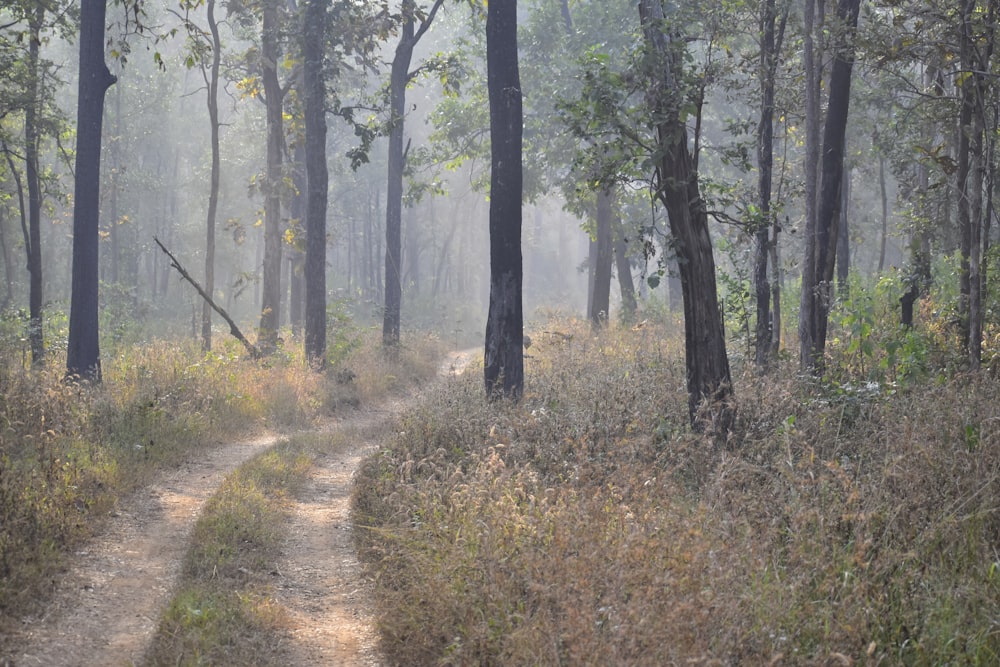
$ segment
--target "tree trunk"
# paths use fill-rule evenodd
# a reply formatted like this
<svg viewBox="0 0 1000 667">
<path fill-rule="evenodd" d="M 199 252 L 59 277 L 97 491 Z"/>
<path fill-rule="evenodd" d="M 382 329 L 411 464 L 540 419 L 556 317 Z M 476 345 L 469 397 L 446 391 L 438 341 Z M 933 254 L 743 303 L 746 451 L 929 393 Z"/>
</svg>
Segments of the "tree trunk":
<svg viewBox="0 0 1000 667">
<path fill-rule="evenodd" d="M 593 328 L 600 328 L 607 324 L 610 311 L 610 287 L 613 258 L 612 228 L 614 213 L 614 192 L 610 189 L 601 188 L 597 193 L 596 222 L 596 233 L 594 261 L 593 286 L 591 293 L 591 303 L 588 310 Z"/>
<path fill-rule="evenodd" d="M 117 81 L 104 62 L 105 0 L 80 0 L 80 70 L 78 88 L 77 140 L 75 167 L 74 210 L 71 299 L 67 359 L 67 375 L 98 383 L 101 379 L 98 314 L 99 310 L 99 207 L 101 140 L 105 92 Z"/>
<path fill-rule="evenodd" d="M 815 298 L 813 314 L 815 338 L 813 342 L 812 370 L 822 373 L 829 314 L 832 299 L 831 288 L 835 265 L 841 191 L 844 163 L 844 156 L 854 54 L 854 34 L 858 19 L 860 0 L 840 0 L 838 7 L 839 26 L 829 84 L 830 91 L 824 128 L 821 162 L 821 177 L 816 226 L 816 276 L 811 288 Z"/>
<path fill-rule="evenodd" d="M 878 276 L 882 274 L 884 269 L 887 242 L 888 220 L 888 200 L 885 173 L 886 161 L 885 156 L 879 155 L 879 181 L 881 208 L 881 227 L 879 257 L 877 272 Z"/>
<path fill-rule="evenodd" d="M 27 266 L 29 274 L 29 340 L 32 356 L 32 365 L 37 366 L 43 362 L 45 352 L 43 330 L 43 275 L 40 236 L 42 199 L 39 170 L 39 151 L 40 137 L 38 116 L 41 109 L 39 94 L 40 65 L 39 61 L 40 33 L 44 17 L 44 5 L 39 3 L 30 14 L 29 22 L 28 87 L 28 102 L 25 107 L 25 155 L 28 196 L 28 226 L 29 234 L 26 247 L 28 258 Z"/>
<path fill-rule="evenodd" d="M 814 34 L 818 32 L 815 19 L 816 0 L 804 0 L 804 25 L 803 60 L 805 72 L 805 102 L 806 148 L 804 166 L 804 180 L 805 218 L 803 240 L 803 259 L 801 273 L 801 286 L 799 324 L 800 356 L 800 368 L 804 370 L 816 368 L 816 337 L 815 323 L 816 297 L 815 286 L 817 274 L 816 256 L 817 187 L 819 182 L 820 82 L 820 66 L 816 61 L 817 48 L 814 42 Z"/>
<path fill-rule="evenodd" d="M 306 140 L 305 151 L 307 184 L 305 287 L 306 294 L 305 333 L 305 357 L 313 367 L 322 367 L 325 361 L 326 349 L 326 221 L 328 198 L 328 169 L 326 159 L 326 139 L 327 129 L 325 113 L 326 88 L 323 65 L 326 17 L 328 0 L 306 0 L 303 55 L 304 64 Z"/>
<path fill-rule="evenodd" d="M 761 110 L 757 136 L 758 182 L 758 198 L 759 218 L 756 222 L 758 227 L 755 237 L 755 256 L 754 279 L 756 298 L 755 360 L 758 368 L 765 368 L 769 362 L 772 348 L 771 285 L 768 280 L 768 265 L 771 254 L 770 245 L 776 242 L 776 236 L 772 240 L 769 233 L 772 223 L 771 203 L 773 171 L 774 107 L 776 70 L 790 4 L 785 4 L 779 28 L 775 29 L 777 18 L 774 0 L 766 0 L 762 3 L 759 75 L 761 94 Z"/>
<path fill-rule="evenodd" d="M 616 266 L 623 311 L 623 320 L 627 323 L 631 323 L 635 318 L 638 308 L 631 268 L 627 250 L 628 244 L 620 216 L 616 214 L 613 219 L 614 233 L 614 261 Z"/>
<path fill-rule="evenodd" d="M 679 114 L 680 105 L 681 53 L 678 42 L 664 31 L 664 14 L 659 0 L 640 0 L 639 11 L 645 38 L 652 58 L 649 98 L 653 115 L 659 119 L 656 126 L 658 149 L 657 169 L 658 183 L 657 196 L 666 208 L 679 262 L 684 305 L 687 378 L 690 422 L 697 431 L 710 427 L 717 433 L 727 433 L 733 423 L 732 385 L 725 343 L 723 322 L 717 295 L 715 267 L 706 209 L 700 195 L 698 179 L 687 144 L 686 127 Z"/>
<path fill-rule="evenodd" d="M 851 264 L 850 257 L 849 218 L 849 207 L 851 196 L 851 169 L 842 178 L 839 214 L 839 221 L 837 237 L 837 250 L 836 267 L 838 294 L 844 299 L 849 295 L 849 276 Z"/>
<path fill-rule="evenodd" d="M 207 18 L 212 40 L 212 61 L 207 82 L 208 86 L 207 104 L 209 115 L 210 131 L 211 164 L 210 187 L 206 226 L 205 281 L 204 290 L 214 297 L 215 277 L 216 222 L 220 183 L 220 128 L 218 98 L 219 76 L 221 60 L 221 40 L 215 16 L 215 0 L 207 0 Z M 212 306 L 205 300 L 202 311 L 202 349 L 210 352 L 212 345 Z"/>
<path fill-rule="evenodd" d="M 391 128 L 389 138 L 387 195 L 386 206 L 385 293 L 385 304 L 383 320 L 383 346 L 397 346 L 400 339 L 402 288 L 401 272 L 402 262 L 402 213 L 403 177 L 405 166 L 404 138 L 405 130 L 405 90 L 412 78 L 409 69 L 414 48 L 431 24 L 444 0 L 437 0 L 417 27 L 416 6 L 414 0 L 402 0 L 403 24 L 391 68 L 390 81 L 390 116 Z"/>
<path fill-rule="evenodd" d="M 490 293 L 484 356 L 484 376 L 486 393 L 491 398 L 501 396 L 517 400 L 523 392 L 523 337 L 521 232 L 522 226 L 522 147 L 523 135 L 522 94 L 519 77 L 517 38 L 517 1 L 489 3 L 487 19 L 487 72 L 490 114 L 491 158 L 491 180 L 489 218 L 490 242 Z"/>
<path fill-rule="evenodd" d="M 264 0 L 263 12 L 261 60 L 263 85 L 265 95 L 267 127 L 266 173 L 264 213 L 264 245 L 261 312 L 258 339 L 258 347 L 265 356 L 276 351 L 280 316 L 281 288 L 281 264 L 283 233 L 281 215 L 280 193 L 282 185 L 282 148 L 283 144 L 282 117 L 282 93 L 277 74 L 278 48 L 278 8 L 276 0 Z"/>
</svg>

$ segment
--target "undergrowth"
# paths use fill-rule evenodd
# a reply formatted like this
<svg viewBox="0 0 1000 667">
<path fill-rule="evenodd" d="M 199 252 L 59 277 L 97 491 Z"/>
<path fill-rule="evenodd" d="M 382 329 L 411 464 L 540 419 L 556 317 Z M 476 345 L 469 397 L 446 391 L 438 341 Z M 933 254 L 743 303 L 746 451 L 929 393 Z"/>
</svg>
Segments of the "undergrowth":
<svg viewBox="0 0 1000 667">
<path fill-rule="evenodd" d="M 998 664 L 1000 652 L 1000 382 L 992 374 L 942 373 L 932 331 L 920 332 L 921 372 L 881 363 L 885 345 L 870 351 L 834 346 L 827 381 L 805 381 L 786 361 L 762 379 L 749 370 L 736 378 L 740 420 L 727 443 L 714 443 L 688 429 L 681 334 L 650 327 L 592 335 L 585 323 L 547 324 L 551 333 L 533 335 L 524 398 L 519 404 L 485 401 L 477 374 L 455 380 L 403 420 L 390 444 L 363 464 L 355 490 L 353 514 L 359 551 L 375 581 L 382 647 L 391 665 Z M 857 379 L 846 366 L 860 354 L 883 375 Z"/>
</svg>

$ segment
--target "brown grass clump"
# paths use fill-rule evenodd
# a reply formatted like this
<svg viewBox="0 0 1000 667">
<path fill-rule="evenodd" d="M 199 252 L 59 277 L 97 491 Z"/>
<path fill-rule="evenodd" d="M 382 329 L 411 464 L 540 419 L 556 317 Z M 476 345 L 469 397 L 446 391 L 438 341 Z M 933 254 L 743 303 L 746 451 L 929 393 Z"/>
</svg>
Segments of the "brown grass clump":
<svg viewBox="0 0 1000 667">
<path fill-rule="evenodd" d="M 368 460 L 359 476 L 354 505 L 358 544 L 378 585 L 383 647 L 393 665 L 915 664 L 997 664 L 1000 652 L 1000 382 L 986 375 L 915 385 L 893 392 L 867 384 L 830 386 L 805 382 L 783 367 L 764 380 L 748 376 L 738 381 L 740 421 L 729 442 L 718 445 L 687 430 L 681 335 L 665 330 L 613 331 L 594 338 L 583 325 L 554 324 L 573 338 L 534 335 L 525 398 L 519 405 L 485 402 L 478 377 L 458 379 L 401 423 L 392 445 Z"/>
</svg>

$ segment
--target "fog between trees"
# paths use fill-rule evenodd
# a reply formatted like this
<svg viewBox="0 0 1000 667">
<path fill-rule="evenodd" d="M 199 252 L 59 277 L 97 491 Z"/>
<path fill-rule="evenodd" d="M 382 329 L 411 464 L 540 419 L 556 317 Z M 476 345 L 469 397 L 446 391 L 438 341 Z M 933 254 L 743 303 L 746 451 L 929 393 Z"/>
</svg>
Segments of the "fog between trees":
<svg viewBox="0 0 1000 667">
<path fill-rule="evenodd" d="M 959 252 L 962 298 L 955 303 L 974 359 L 982 325 L 992 182 L 991 60 L 996 8 L 990 3 L 862 3 L 856 34 L 846 20 L 851 6 L 765 0 L 670 7 L 661 26 L 682 63 L 668 93 L 682 123 L 710 229 L 729 350 L 749 353 L 765 334 L 779 349 L 795 331 L 804 246 L 820 181 L 806 167 L 816 162 L 830 94 L 850 96 L 841 185 L 823 186 L 839 226 L 838 276 L 848 266 L 862 276 L 888 276 L 923 293 L 930 285 L 931 261 Z M 658 121 L 641 68 L 648 44 L 631 3 L 531 1 L 518 6 L 519 61 L 524 108 L 524 306 L 529 322 L 547 307 L 602 319 L 630 316 L 626 292 L 606 288 L 610 275 L 630 279 L 646 316 L 678 307 L 677 246 L 656 195 L 665 181 L 652 131 Z M 158 236 L 195 276 L 204 273 L 211 160 L 206 94 L 213 53 L 205 3 L 147 3 L 108 7 L 105 59 L 116 80 L 104 102 L 99 211 L 100 332 L 105 339 L 200 333 L 202 304 L 152 242 Z M 485 13 L 480 3 L 445 2 L 413 51 L 406 94 L 401 248 L 402 330 L 434 326 L 459 345 L 481 342 L 488 295 L 489 124 L 485 68 Z M 262 302 L 274 275 L 264 278 L 267 193 L 279 201 L 280 277 L 274 311 L 279 326 L 301 327 L 305 208 L 303 97 L 301 93 L 303 4 L 246 2 L 219 5 L 219 188 L 212 295 L 247 330 L 262 324 Z M 0 215 L 5 286 L 1 294 L 7 329 L 46 333 L 35 354 L 64 346 L 70 295 L 79 6 L 19 0 L 0 9 L 0 53 L 5 73 L 0 99 L 4 159 L 0 164 Z M 328 190 L 326 266 L 327 310 L 373 325 L 381 321 L 386 292 L 387 137 L 392 124 L 386 93 L 391 62 L 407 19 L 425 21 L 431 5 L 327 2 L 325 49 Z M 281 96 L 280 169 L 269 171 L 261 11 L 274 10 L 277 84 Z M 828 85 L 841 51 L 854 61 L 848 92 Z M 760 186 L 762 119 L 770 114 L 770 183 Z M 765 280 L 775 296 L 788 289 L 781 313 L 754 287 Z M 762 107 L 761 76 L 773 72 L 771 100 Z M 43 276 L 33 298 L 25 257 Z M 598 192 L 613 194 L 602 221 Z"/>
</svg>

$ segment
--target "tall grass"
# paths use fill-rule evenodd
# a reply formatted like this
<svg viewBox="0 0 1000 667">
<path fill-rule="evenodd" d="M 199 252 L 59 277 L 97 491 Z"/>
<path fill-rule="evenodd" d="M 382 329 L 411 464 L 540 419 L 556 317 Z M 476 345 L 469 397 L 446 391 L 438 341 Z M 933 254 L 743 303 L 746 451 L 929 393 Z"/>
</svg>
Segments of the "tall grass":
<svg viewBox="0 0 1000 667">
<path fill-rule="evenodd" d="M 1000 648 L 1000 383 L 993 375 L 927 374 L 920 380 L 896 385 L 805 381 L 786 362 L 765 378 L 738 374 L 739 422 L 728 442 L 718 444 L 688 431 L 680 332 L 649 327 L 592 336 L 585 325 L 558 323 L 547 326 L 573 336 L 533 336 L 525 399 L 518 405 L 484 400 L 478 377 L 456 380 L 406 419 L 387 448 L 364 463 L 352 504 L 359 550 L 376 582 L 383 646 L 391 664 L 633 665 L 698 664 L 997 664 Z M 831 365 L 843 371 L 836 349 Z"/>
</svg>

